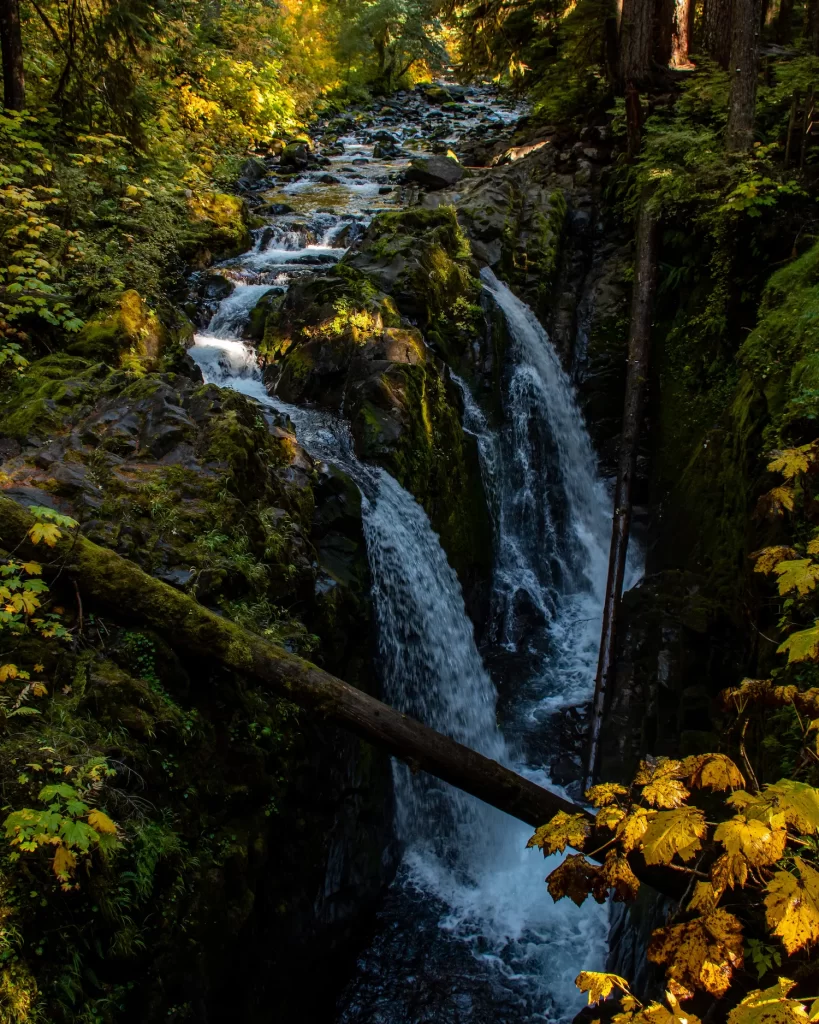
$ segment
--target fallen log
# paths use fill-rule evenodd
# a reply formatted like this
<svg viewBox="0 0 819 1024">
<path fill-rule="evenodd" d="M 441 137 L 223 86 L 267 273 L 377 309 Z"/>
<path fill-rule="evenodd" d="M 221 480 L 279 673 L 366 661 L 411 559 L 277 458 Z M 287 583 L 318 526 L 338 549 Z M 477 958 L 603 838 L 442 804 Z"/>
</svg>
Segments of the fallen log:
<svg viewBox="0 0 819 1024">
<path fill-rule="evenodd" d="M 657 253 L 657 224 L 647 196 L 643 196 L 638 219 L 635 258 L 635 276 L 632 303 L 623 420 L 614 504 L 609 564 L 597 671 L 590 729 L 586 782 L 591 786 L 598 770 L 600 735 L 614 668 L 616 649 L 616 626 L 624 579 L 632 513 L 632 484 L 635 471 L 646 380 L 648 373 L 653 295 L 656 281 Z"/>
<path fill-rule="evenodd" d="M 319 717 L 334 721 L 416 768 L 424 770 L 537 828 L 560 810 L 575 813 L 582 809 L 491 759 L 426 726 L 317 667 L 212 612 L 187 595 L 142 571 L 136 564 L 80 536 L 66 534 L 53 550 L 53 565 L 43 567 L 69 576 L 78 584 L 84 596 L 111 608 L 118 619 L 143 623 L 164 637 L 177 649 L 218 660 L 225 666 L 255 679 Z M 43 562 L 44 546 L 32 544 L 27 533 L 36 520 L 22 505 L 0 496 L 0 545 L 18 555 Z"/>
<path fill-rule="evenodd" d="M 51 551 L 52 561 L 43 565 L 44 547 L 30 542 L 29 531 L 37 520 L 27 509 L 8 498 L 0 497 L 0 546 L 16 556 L 40 561 L 45 575 L 68 575 L 87 598 L 110 609 L 116 619 L 148 625 L 178 650 L 217 661 L 228 668 L 253 679 L 320 718 L 334 722 L 409 764 L 414 769 L 422 769 L 536 828 L 560 811 L 582 815 L 591 823 L 592 815 L 583 808 L 523 777 L 503 765 L 430 728 L 335 677 L 315 665 L 272 644 L 197 603 L 194 599 L 149 575 L 127 559 L 88 540 L 77 532 L 66 532 Z M 634 856 L 633 869 L 639 878 L 664 892 L 674 895 L 681 884 L 674 874 L 647 867 L 639 854 Z M 593 851 L 608 844 L 612 834 L 593 829 L 586 846 Z"/>
</svg>

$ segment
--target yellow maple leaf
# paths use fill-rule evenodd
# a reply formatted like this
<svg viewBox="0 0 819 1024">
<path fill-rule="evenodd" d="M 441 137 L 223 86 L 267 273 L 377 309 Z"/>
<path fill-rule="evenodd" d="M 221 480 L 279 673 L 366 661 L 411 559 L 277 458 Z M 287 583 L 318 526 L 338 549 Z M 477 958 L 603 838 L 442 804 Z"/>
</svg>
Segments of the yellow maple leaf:
<svg viewBox="0 0 819 1024">
<path fill-rule="evenodd" d="M 58 527 L 51 523 L 42 523 L 38 522 L 33 525 L 28 532 L 28 536 L 35 545 L 41 541 L 53 548 L 62 535 Z"/>
<path fill-rule="evenodd" d="M 733 971 L 743 965 L 743 943 L 741 922 L 734 916 L 721 908 L 681 924 L 659 929 L 654 932 L 648 952 L 649 960 L 665 965 L 670 991 L 678 998 L 690 998 L 698 988 L 719 997 L 730 987 Z"/>
<path fill-rule="evenodd" d="M 637 785 L 645 785 L 659 779 L 669 778 L 676 779 L 682 778 L 684 774 L 683 762 L 665 757 L 661 757 L 654 761 L 641 761 L 640 765 L 634 780 Z"/>
<path fill-rule="evenodd" d="M 728 1024 L 802 1024 L 809 1019 L 801 1001 L 786 998 L 796 982 L 786 978 L 779 978 L 776 984 L 765 990 L 754 990 L 747 994 L 728 1014 Z"/>
<path fill-rule="evenodd" d="M 779 473 L 786 479 L 791 479 L 808 471 L 815 461 L 816 456 L 814 443 L 810 443 L 799 447 L 781 450 L 773 453 L 774 457 L 767 467 L 770 472 Z"/>
<path fill-rule="evenodd" d="M 809 835 L 819 831 L 819 791 L 808 784 L 789 779 L 782 779 L 775 783 L 766 785 L 760 795 L 753 795 L 741 790 L 731 795 L 726 802 L 730 805 L 745 813 L 746 817 L 765 821 L 773 827 L 780 827 L 784 823 L 804 834 Z"/>
<path fill-rule="evenodd" d="M 819 939 L 819 873 L 799 857 L 795 857 L 793 862 L 800 875 L 781 870 L 768 882 L 765 900 L 766 919 L 774 934 L 779 936 L 788 954 L 792 954 L 806 945 Z"/>
<path fill-rule="evenodd" d="M 643 839 L 643 847 L 646 864 L 670 864 L 676 854 L 684 861 L 690 860 L 701 847 L 701 840 L 707 832 L 707 827 L 704 814 L 698 808 L 686 806 L 672 810 L 658 811 L 650 821 Z"/>
<path fill-rule="evenodd" d="M 19 670 L 17 666 L 13 664 L 0 665 L 0 683 L 4 682 L 8 680 L 17 678 L 19 674 Z"/>
<path fill-rule="evenodd" d="M 627 812 L 622 808 L 615 805 L 608 805 L 600 808 L 595 817 L 595 822 L 598 827 L 602 827 L 610 829 L 614 829 L 621 820 L 625 817 Z"/>
<path fill-rule="evenodd" d="M 757 503 L 757 513 L 767 518 L 777 518 L 783 516 L 786 511 L 793 511 L 795 502 L 795 494 L 792 487 L 785 485 L 774 488 L 762 496 Z"/>
<path fill-rule="evenodd" d="M 22 563 L 21 567 L 23 571 L 29 575 L 42 575 L 42 568 L 41 563 L 30 561 Z"/>
<path fill-rule="evenodd" d="M 781 858 L 784 852 L 787 839 L 787 830 L 782 825 L 772 826 L 760 819 L 737 815 L 732 818 L 719 824 L 714 833 L 714 840 L 723 844 L 728 854 L 742 854 L 753 867 L 760 867 L 772 864 Z"/>
<path fill-rule="evenodd" d="M 34 594 L 28 591 L 20 591 L 12 595 L 11 603 L 15 611 L 24 613 L 30 615 L 39 607 L 41 603 Z"/>
<path fill-rule="evenodd" d="M 42 682 L 34 682 L 31 687 L 33 695 L 36 697 L 44 696 L 48 693 L 47 688 Z"/>
<path fill-rule="evenodd" d="M 775 570 L 779 563 L 788 559 L 793 559 L 798 557 L 798 552 L 793 548 L 788 546 L 778 545 L 768 547 L 753 553 L 750 557 L 755 559 L 754 572 L 759 573 L 767 574 Z"/>
<path fill-rule="evenodd" d="M 809 660 L 817 660 L 819 656 L 819 619 L 817 619 L 812 627 L 792 633 L 786 639 L 777 649 L 777 653 L 788 653 L 788 664 Z"/>
<path fill-rule="evenodd" d="M 40 673 L 44 671 L 44 665 L 40 663 L 35 663 L 32 670 L 36 673 Z"/>
<path fill-rule="evenodd" d="M 697 882 L 694 889 L 694 892 L 687 906 L 687 910 L 703 913 L 708 913 L 716 909 L 717 904 L 720 895 L 709 882 Z"/>
<path fill-rule="evenodd" d="M 657 778 L 643 787 L 642 795 L 652 807 L 671 808 L 680 807 L 690 795 L 690 791 L 678 779 L 668 778 Z"/>
<path fill-rule="evenodd" d="M 582 971 L 575 980 L 575 984 L 580 991 L 588 993 L 588 1005 L 594 1005 L 606 999 L 616 988 L 627 994 L 629 990 L 628 982 L 623 978 L 615 974 L 600 972 Z"/>
<path fill-rule="evenodd" d="M 57 847 L 52 863 L 52 869 L 57 878 L 62 880 L 66 880 L 72 875 L 77 863 L 76 855 L 64 845 L 61 843 Z"/>
<path fill-rule="evenodd" d="M 634 874 L 626 857 L 617 850 L 609 850 L 601 870 L 602 877 L 607 887 L 614 890 L 614 902 L 620 902 L 631 901 L 635 899 L 639 890 L 640 882 Z"/>
<path fill-rule="evenodd" d="M 527 848 L 538 847 L 542 849 L 545 856 L 558 852 L 562 852 L 569 846 L 581 850 L 585 840 L 590 832 L 590 825 L 584 814 L 570 814 L 560 811 L 545 825 L 538 828 L 527 844 Z"/>
<path fill-rule="evenodd" d="M 641 807 L 632 807 L 629 813 L 617 826 L 615 835 L 621 846 L 626 853 L 638 848 L 641 844 L 651 818 L 658 812 L 650 811 Z"/>
<path fill-rule="evenodd" d="M 92 809 L 88 815 L 88 822 L 97 832 L 111 834 L 116 834 L 116 824 L 105 813 L 97 809 Z"/>
<path fill-rule="evenodd" d="M 810 559 L 784 560 L 777 565 L 775 570 L 778 576 L 778 588 L 780 595 L 784 595 L 795 590 L 800 596 L 805 596 L 815 589 L 819 575 L 819 566 Z"/>
<path fill-rule="evenodd" d="M 581 854 L 568 855 L 562 863 L 550 873 L 547 879 L 547 888 L 554 901 L 568 896 L 577 906 L 581 906 L 590 893 L 600 903 L 605 902 L 607 895 L 606 887 L 601 877 L 601 870 L 592 864 Z"/>
<path fill-rule="evenodd" d="M 716 892 L 721 896 L 726 888 L 743 887 L 746 883 L 748 875 L 748 863 L 745 857 L 740 853 L 725 853 L 716 859 L 711 868 L 711 881 Z"/>
<path fill-rule="evenodd" d="M 745 780 L 742 774 L 734 762 L 727 755 L 711 753 L 703 755 L 696 755 L 685 759 L 684 764 L 691 785 L 695 787 L 723 791 L 727 789 L 734 789 L 744 786 Z"/>
<path fill-rule="evenodd" d="M 806 549 L 808 554 L 814 555 L 819 554 L 819 536 L 815 536 L 807 545 Z"/>
<path fill-rule="evenodd" d="M 616 802 L 618 796 L 625 795 L 629 792 L 624 786 L 616 783 L 603 783 L 594 786 L 587 790 L 585 795 L 591 805 L 598 808 L 607 806 Z"/>
</svg>

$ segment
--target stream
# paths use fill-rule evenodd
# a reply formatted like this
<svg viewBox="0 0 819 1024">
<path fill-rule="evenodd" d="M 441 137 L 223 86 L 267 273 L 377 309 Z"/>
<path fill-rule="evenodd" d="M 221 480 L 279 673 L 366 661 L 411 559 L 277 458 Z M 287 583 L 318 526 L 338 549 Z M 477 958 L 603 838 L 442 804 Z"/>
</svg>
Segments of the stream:
<svg viewBox="0 0 819 1024">
<path fill-rule="evenodd" d="M 503 424 L 493 431 L 463 380 L 464 428 L 477 436 L 484 483 L 494 514 L 495 563 L 489 643 L 479 652 L 457 578 L 422 507 L 385 470 L 358 460 L 346 424 L 321 411 L 289 405 L 265 391 L 252 347 L 244 340 L 251 312 L 261 296 L 305 275 L 320 273 L 339 260 L 376 212 L 400 205 L 402 192 L 392 184 L 421 137 L 449 141 L 476 125 L 505 124 L 518 114 L 486 91 L 470 90 L 458 110 L 447 114 L 409 96 L 400 118 L 380 114 L 351 127 L 325 171 L 309 171 L 263 192 L 273 209 L 250 251 L 217 267 L 236 287 L 213 308 L 209 324 L 196 338 L 191 353 L 208 382 L 236 389 L 291 420 L 303 446 L 317 459 L 333 462 L 360 486 L 378 632 L 378 667 L 385 701 L 546 785 L 551 785 L 543 766 L 549 731 L 559 710 L 589 701 L 593 687 L 610 532 L 609 495 L 597 474 L 595 457 L 572 387 L 548 336 L 530 309 L 487 269 L 482 274 L 485 301 L 503 312 L 511 341 L 503 388 Z M 580 910 L 567 900 L 554 905 L 542 881 L 548 869 L 538 852 L 524 849 L 532 829 L 443 783 L 395 763 L 396 832 L 404 847 L 403 859 L 335 1016 L 336 1024 L 510 1024 L 527 1021 L 569 1021 L 584 1003 L 573 985 L 579 969 L 603 969 L 607 950 L 607 910 L 589 900 Z M 515 684 L 499 709 L 495 684 L 486 665 L 508 664 Z M 374 136 L 385 125 L 403 152 L 391 158 L 373 157 Z"/>
</svg>

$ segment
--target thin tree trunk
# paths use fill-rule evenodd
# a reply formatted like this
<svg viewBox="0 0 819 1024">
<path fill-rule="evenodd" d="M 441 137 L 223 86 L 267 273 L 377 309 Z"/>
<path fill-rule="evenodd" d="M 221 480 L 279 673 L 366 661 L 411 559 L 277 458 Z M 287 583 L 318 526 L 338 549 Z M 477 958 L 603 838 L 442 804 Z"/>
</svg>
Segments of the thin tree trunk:
<svg viewBox="0 0 819 1024">
<path fill-rule="evenodd" d="M 0 49 L 2 53 L 4 100 L 4 108 L 20 111 L 25 108 L 25 83 L 22 36 L 20 18 L 19 0 L 0 0 Z"/>
<path fill-rule="evenodd" d="M 729 152 L 749 152 L 753 144 L 756 95 L 757 90 L 759 30 L 759 0 L 733 0 L 733 25 L 729 69 L 731 76 L 728 123 L 726 133 L 726 147 Z"/>
<path fill-rule="evenodd" d="M 632 485 L 635 471 L 649 361 L 653 296 L 656 283 L 657 253 L 657 229 L 655 217 L 650 208 L 649 198 L 646 194 L 642 200 L 637 226 L 634 288 L 632 302 L 628 357 L 619 463 L 615 494 L 610 555 L 600 648 L 590 731 L 587 783 L 591 784 L 596 776 L 599 764 L 601 730 L 615 667 L 617 621 L 625 572 L 632 511 Z"/>
<path fill-rule="evenodd" d="M 724 69 L 728 69 L 730 58 L 731 48 L 733 4 L 734 0 L 705 0 L 703 14 L 702 46 L 704 51 Z"/>
<path fill-rule="evenodd" d="M 620 74 L 621 88 L 625 89 L 631 83 L 637 85 L 649 81 L 651 77 L 651 62 L 654 45 L 654 0 L 623 0 L 620 34 Z"/>
</svg>

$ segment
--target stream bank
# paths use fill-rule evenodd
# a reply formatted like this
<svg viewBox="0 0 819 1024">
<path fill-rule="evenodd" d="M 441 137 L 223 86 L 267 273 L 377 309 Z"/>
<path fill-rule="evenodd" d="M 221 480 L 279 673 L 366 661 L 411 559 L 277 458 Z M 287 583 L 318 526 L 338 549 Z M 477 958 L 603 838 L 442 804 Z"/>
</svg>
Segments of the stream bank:
<svg viewBox="0 0 819 1024">
<path fill-rule="evenodd" d="M 71 513 L 85 533 L 246 626 L 512 763 L 577 795 L 607 540 L 605 478 L 615 464 L 627 325 L 629 238 L 602 199 L 614 153 L 607 124 L 588 125 L 578 137 L 529 125 L 512 138 L 517 111 L 480 89 L 433 97 L 422 91 L 324 121 L 313 135 L 246 169 L 247 208 L 233 198 L 203 226 L 184 317 L 167 323 L 131 291 L 83 331 L 72 351 L 37 361 L 6 396 L 0 415 L 4 486 L 15 499 Z M 578 968 L 604 962 L 606 921 L 598 907 L 552 906 L 525 832 L 458 800 L 449 789 L 401 777 L 381 755 L 207 665 L 183 658 L 149 634 L 123 628 L 107 610 L 79 607 L 69 586 L 61 598 L 83 635 L 71 651 L 31 650 L 55 683 L 43 720 L 56 766 L 105 756 L 113 770 L 105 792 L 127 838 L 122 858 L 91 873 L 75 893 L 60 892 L 44 861 L 22 879 L 6 864 L 25 942 L 38 941 L 47 914 L 96 915 L 94 929 L 42 940 L 49 965 L 20 968 L 49 994 L 55 1019 L 74 1019 L 77 1006 L 119 1002 L 123 1020 L 216 1020 L 237 1011 L 253 1022 L 298 1013 L 329 1021 L 505 1021 L 570 1018 L 581 1003 L 572 983 Z M 712 746 L 711 689 L 742 660 L 734 607 L 708 596 L 701 549 L 691 570 L 669 531 L 649 552 L 650 577 L 628 597 L 606 765 L 608 777 L 627 775 L 638 756 Z M 10 801 L 35 802 L 38 780 L 20 780 L 19 761 L 39 763 L 43 726 L 21 725 L 2 763 Z M 658 420 L 641 461 L 640 503 L 657 510 Z M 661 466 L 668 476 L 689 457 L 682 442 Z M 762 400 L 750 352 L 748 412 Z M 701 490 L 673 513 L 701 508 Z M 733 542 L 721 578 L 743 554 Z M 74 943 L 85 975 L 66 959 Z M 665 347 L 659 373 L 674 372 Z M 736 433 L 719 449 L 729 461 Z"/>
</svg>

